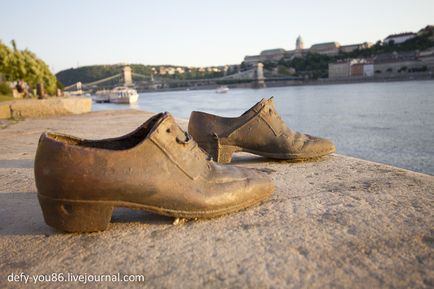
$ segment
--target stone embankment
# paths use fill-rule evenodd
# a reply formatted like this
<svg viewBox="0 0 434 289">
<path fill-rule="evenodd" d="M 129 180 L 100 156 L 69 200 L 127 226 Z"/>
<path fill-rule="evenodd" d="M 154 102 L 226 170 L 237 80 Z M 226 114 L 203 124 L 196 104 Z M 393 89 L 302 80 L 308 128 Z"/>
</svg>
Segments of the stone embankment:
<svg viewBox="0 0 434 289">
<path fill-rule="evenodd" d="M 72 98 L 51 98 L 39 100 L 35 99 L 26 99 L 3 102 L 0 103 L 0 119 L 7 119 L 11 118 L 15 119 L 30 118 L 36 118 L 52 116 L 87 113 L 91 111 L 92 101 L 90 98 L 80 97 L 74 97 Z"/>
<path fill-rule="evenodd" d="M 22 273 L 31 275 L 60 273 L 87 274 L 144 274 L 144 283 L 89 283 L 85 288 L 372 288 L 433 288 L 434 280 L 434 177 L 382 164 L 362 160 L 337 154 L 314 162 L 299 162 L 273 161 L 247 154 L 241 154 L 230 164 L 259 169 L 270 174 L 276 185 L 275 191 L 270 199 L 259 206 L 215 219 L 191 221 L 180 225 L 172 225 L 174 219 L 140 211 L 115 209 L 108 231 L 88 234 L 65 234 L 48 227 L 44 222 L 37 199 L 33 171 L 33 163 L 39 135 L 48 129 L 93 139 L 111 137 L 127 133 L 146 120 L 151 114 L 138 111 L 108 111 L 41 119 L 23 120 L 0 131 L 0 288 L 77 288 L 84 285 L 79 283 L 42 283 L 34 285 L 8 281 L 8 275 Z M 180 124 L 185 127 L 187 122 L 180 120 Z"/>
</svg>

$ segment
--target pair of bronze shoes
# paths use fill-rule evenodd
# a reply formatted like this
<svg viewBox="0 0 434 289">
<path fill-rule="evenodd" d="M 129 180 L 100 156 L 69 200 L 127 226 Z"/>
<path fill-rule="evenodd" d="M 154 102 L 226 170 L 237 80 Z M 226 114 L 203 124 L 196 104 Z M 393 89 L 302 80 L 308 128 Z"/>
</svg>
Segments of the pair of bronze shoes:
<svg viewBox="0 0 434 289">
<path fill-rule="evenodd" d="M 105 230 L 109 224 L 114 206 L 141 209 L 164 215 L 183 218 L 208 218 L 230 213 L 255 205 L 268 197 L 274 189 L 273 181 L 264 173 L 257 170 L 216 163 L 212 160 L 225 163 L 230 162 L 233 152 L 243 151 L 277 159 L 306 159 L 319 157 L 336 151 L 333 143 L 327 140 L 295 132 L 287 127 L 276 112 L 272 99 L 262 100 L 238 118 L 224 118 L 200 112 L 192 112 L 189 124 L 189 133 L 184 132 L 176 123 L 170 113 L 161 113 L 152 117 L 133 132 L 122 137 L 100 140 L 87 140 L 61 134 L 47 132 L 42 135 L 39 142 L 35 162 L 35 175 L 38 197 L 46 223 L 51 226 L 67 232 L 88 232 Z"/>
</svg>

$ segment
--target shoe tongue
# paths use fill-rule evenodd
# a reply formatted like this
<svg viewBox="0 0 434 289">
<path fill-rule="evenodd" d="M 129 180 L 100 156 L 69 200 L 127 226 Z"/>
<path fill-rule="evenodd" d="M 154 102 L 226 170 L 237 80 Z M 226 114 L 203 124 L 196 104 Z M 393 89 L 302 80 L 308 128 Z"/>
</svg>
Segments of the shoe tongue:
<svg viewBox="0 0 434 289">
<path fill-rule="evenodd" d="M 152 129 L 151 134 L 159 135 L 162 132 L 170 133 L 176 137 L 178 139 L 182 141 L 186 141 L 187 139 L 186 133 L 179 126 L 176 122 L 171 114 L 167 112 L 163 113 L 162 113 Z"/>
<path fill-rule="evenodd" d="M 208 164 L 206 160 L 208 156 L 198 148 L 197 144 L 194 141 L 184 130 L 180 128 L 171 114 L 166 111 L 160 118 L 154 126 L 150 134 L 150 138 L 164 153 L 169 159 L 172 162 L 182 171 L 191 178 L 195 179 L 207 171 Z"/>
<path fill-rule="evenodd" d="M 268 99 L 263 98 L 248 110 L 241 115 L 251 114 L 255 114 L 259 112 L 262 108 L 268 104 L 271 104 L 274 108 L 274 100 L 273 102 L 274 97 L 272 97 Z"/>
</svg>

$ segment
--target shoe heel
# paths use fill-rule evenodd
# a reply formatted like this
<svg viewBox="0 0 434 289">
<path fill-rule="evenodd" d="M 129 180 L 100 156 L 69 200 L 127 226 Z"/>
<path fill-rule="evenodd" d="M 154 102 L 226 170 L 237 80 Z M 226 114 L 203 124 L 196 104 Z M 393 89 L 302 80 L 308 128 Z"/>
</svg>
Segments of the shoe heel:
<svg viewBox="0 0 434 289">
<path fill-rule="evenodd" d="M 230 163 L 232 159 L 233 153 L 237 151 L 238 148 L 234 146 L 230 146 L 220 145 L 217 150 L 218 157 L 217 160 L 220 163 Z"/>
<path fill-rule="evenodd" d="M 221 163 L 230 163 L 232 158 L 233 153 L 237 151 L 238 148 L 236 146 L 222 145 L 217 142 L 219 141 L 214 141 L 216 142 L 199 143 L 199 146 L 205 150 L 213 159 L 215 161 Z"/>
<path fill-rule="evenodd" d="M 214 161 L 217 161 L 218 159 L 218 143 L 214 142 L 198 142 L 199 147 L 200 147 L 207 152 Z"/>
<path fill-rule="evenodd" d="M 102 231 L 106 229 L 111 219 L 113 208 L 112 206 L 101 204 L 95 202 L 79 201 L 57 200 L 46 197 L 38 194 L 38 197 L 45 221 L 49 225 L 57 229 L 68 232 L 87 232 Z"/>
</svg>

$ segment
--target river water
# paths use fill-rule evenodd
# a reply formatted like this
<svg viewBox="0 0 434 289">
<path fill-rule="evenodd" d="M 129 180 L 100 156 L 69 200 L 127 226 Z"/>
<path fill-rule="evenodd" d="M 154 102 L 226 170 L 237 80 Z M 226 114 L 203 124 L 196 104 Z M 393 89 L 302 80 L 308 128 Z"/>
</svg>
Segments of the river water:
<svg viewBox="0 0 434 289">
<path fill-rule="evenodd" d="M 93 104 L 93 110 L 120 109 L 133 108 L 156 112 L 168 111 L 180 118 L 188 118 L 192 110 L 200 110 L 224 116 L 238 116 L 262 98 L 275 97 L 276 108 L 289 127 L 302 132 L 329 138 L 336 143 L 337 153 L 388 164 L 416 171 L 434 175 L 434 81 L 408 81 L 404 82 L 366 83 L 333 85 L 299 86 L 258 89 L 233 89 L 225 94 L 218 94 L 213 90 L 198 90 L 144 93 L 140 95 L 138 104 L 132 105 L 102 104 Z"/>
</svg>

